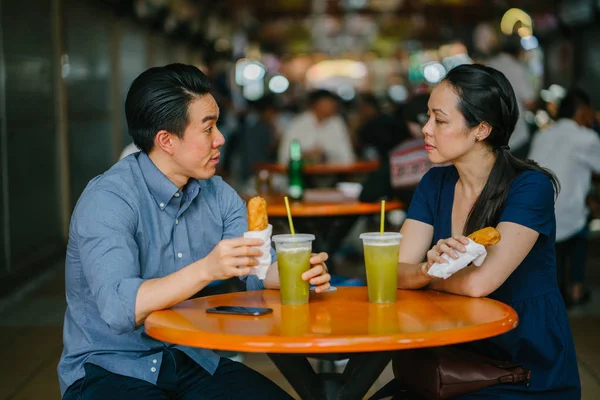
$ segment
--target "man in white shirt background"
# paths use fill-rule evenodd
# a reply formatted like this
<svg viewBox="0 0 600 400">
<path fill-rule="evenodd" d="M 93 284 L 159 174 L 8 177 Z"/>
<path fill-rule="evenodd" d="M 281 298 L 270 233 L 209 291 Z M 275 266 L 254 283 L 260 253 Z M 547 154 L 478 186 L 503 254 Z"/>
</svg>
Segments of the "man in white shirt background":
<svg viewBox="0 0 600 400">
<path fill-rule="evenodd" d="M 591 174 L 600 172 L 600 138 L 597 133 L 590 129 L 593 125 L 594 113 L 590 100 L 586 93 L 575 88 L 567 94 L 561 103 L 558 113 L 558 120 L 546 130 L 538 132 L 533 140 L 529 157 L 543 166 L 553 171 L 559 179 L 561 187 L 555 206 L 557 228 L 556 237 L 558 280 L 568 305 L 579 304 L 589 300 L 589 292 L 583 289 L 587 242 L 588 210 L 586 204 L 586 198 L 591 188 Z M 567 280 L 566 263 L 569 259 L 570 272 Z"/>
<path fill-rule="evenodd" d="M 320 89 L 309 94 L 307 110 L 293 119 L 284 133 L 279 147 L 278 156 L 279 163 L 287 164 L 289 160 L 289 153 L 290 143 L 294 140 L 298 140 L 302 149 L 304 158 L 306 163 L 315 163 L 319 162 L 347 164 L 355 161 L 355 156 L 346 124 L 339 114 L 339 108 L 340 102 L 338 97 L 329 91 Z"/>
</svg>

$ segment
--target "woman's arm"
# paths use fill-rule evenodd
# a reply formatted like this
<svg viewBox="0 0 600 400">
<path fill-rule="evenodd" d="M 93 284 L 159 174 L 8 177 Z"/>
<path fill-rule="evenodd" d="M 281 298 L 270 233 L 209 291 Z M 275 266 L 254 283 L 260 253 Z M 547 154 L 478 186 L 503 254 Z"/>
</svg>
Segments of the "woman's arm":
<svg viewBox="0 0 600 400">
<path fill-rule="evenodd" d="M 416 220 L 407 219 L 404 223 L 400 232 L 403 236 L 400 242 L 399 254 L 398 277 L 398 288 L 403 289 L 417 289 L 425 286 L 433 279 L 427 273 L 427 262 L 424 262 L 427 252 L 430 248 L 433 237 L 433 226 Z"/>
<path fill-rule="evenodd" d="M 447 279 L 434 279 L 427 288 L 473 297 L 484 297 L 498 289 L 522 262 L 534 246 L 539 236 L 538 232 L 525 226 L 510 222 L 501 222 L 497 227 L 502 237 L 501 241 L 497 244 L 488 248 L 488 254 L 484 263 L 479 267 L 471 265 L 459 271 Z"/>
</svg>

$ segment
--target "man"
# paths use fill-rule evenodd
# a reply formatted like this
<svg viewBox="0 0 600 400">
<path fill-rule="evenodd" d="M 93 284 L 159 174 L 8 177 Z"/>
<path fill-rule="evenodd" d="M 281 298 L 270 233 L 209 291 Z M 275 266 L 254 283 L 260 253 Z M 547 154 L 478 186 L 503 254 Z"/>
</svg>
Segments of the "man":
<svg viewBox="0 0 600 400">
<path fill-rule="evenodd" d="M 525 66 L 519 61 L 519 57 L 522 51 L 519 35 L 512 35 L 507 37 L 503 37 L 502 51 L 498 54 L 490 59 L 486 64 L 502 72 L 510 82 L 514 90 L 517 99 L 519 110 L 519 118 L 512 136 L 511 137 L 509 143 L 512 153 L 517 157 L 523 159 L 527 156 L 529 149 L 530 135 L 529 130 L 525 116 L 525 111 L 534 107 L 535 97 L 533 88 L 527 76 L 527 72 Z"/>
<path fill-rule="evenodd" d="M 220 358 L 210 350 L 176 346 L 152 339 L 144 333 L 144 320 L 151 312 L 173 306 L 193 296 L 212 281 L 241 276 L 249 289 L 278 288 L 277 263 L 271 265 L 264 283 L 249 274 L 250 267 L 258 264 L 260 240 L 240 238 L 247 227 L 245 204 L 233 190 L 219 178 L 214 176 L 224 138 L 216 127 L 219 109 L 212 95 L 207 77 L 195 67 L 180 64 L 148 69 L 133 82 L 126 99 L 126 114 L 129 131 L 140 153 L 123 159 L 105 173 L 90 182 L 81 196 L 72 216 L 66 262 L 66 284 L 67 306 L 64 328 L 64 349 L 58 367 L 61 391 L 65 399 L 129 399 L 290 398 L 285 392 L 263 376 L 239 363 Z M 329 276 L 324 265 L 327 255 L 323 253 L 311 258 L 312 269 L 302 276 L 322 291 L 328 288 Z"/>
<path fill-rule="evenodd" d="M 545 130 L 537 133 L 532 143 L 530 158 L 553 171 L 561 182 L 561 190 L 556 201 L 555 209 L 557 226 L 556 243 L 557 265 L 559 284 L 568 305 L 577 304 L 589 299 L 589 293 L 584 291 L 584 276 L 587 251 L 587 228 L 588 210 L 586 206 L 586 198 L 591 187 L 591 174 L 600 172 L 600 138 L 592 129 L 594 115 L 589 98 L 583 91 L 575 89 L 570 91 L 562 101 L 558 113 L 558 121 Z M 566 259 L 570 260 L 570 287 L 567 287 L 566 270 Z"/>
<path fill-rule="evenodd" d="M 331 163 L 350 163 L 355 161 L 355 157 L 347 128 L 342 118 L 338 115 L 339 105 L 339 99 L 332 93 L 326 90 L 317 90 L 310 94 L 308 110 L 296 117 L 290 124 L 284 134 L 279 147 L 278 158 L 280 163 L 287 164 L 289 160 L 289 150 L 292 140 L 299 140 L 306 163 L 324 162 Z"/>
</svg>

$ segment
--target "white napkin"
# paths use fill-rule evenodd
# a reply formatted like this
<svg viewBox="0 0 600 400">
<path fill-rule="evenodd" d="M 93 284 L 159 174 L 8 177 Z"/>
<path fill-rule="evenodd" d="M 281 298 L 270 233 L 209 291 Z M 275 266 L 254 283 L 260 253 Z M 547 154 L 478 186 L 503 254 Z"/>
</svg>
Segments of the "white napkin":
<svg viewBox="0 0 600 400">
<path fill-rule="evenodd" d="M 271 244 L 272 226 L 270 223 L 265 230 L 259 231 L 249 231 L 244 233 L 242 237 L 249 238 L 257 238 L 263 240 L 264 244 L 260 248 L 263 254 L 258 260 L 260 265 L 253 267 L 251 274 L 256 275 L 259 279 L 263 280 L 265 279 L 268 267 L 271 265 Z"/>
<path fill-rule="evenodd" d="M 469 244 L 465 246 L 467 251 L 463 253 L 456 251 L 460 258 L 454 259 L 445 253 L 441 257 L 449 262 L 442 264 L 438 263 L 434 263 L 427 273 L 431 276 L 446 279 L 456 272 L 464 268 L 472 263 L 479 267 L 484 261 L 487 255 L 486 248 L 482 245 L 476 243 L 469 238 Z"/>
</svg>

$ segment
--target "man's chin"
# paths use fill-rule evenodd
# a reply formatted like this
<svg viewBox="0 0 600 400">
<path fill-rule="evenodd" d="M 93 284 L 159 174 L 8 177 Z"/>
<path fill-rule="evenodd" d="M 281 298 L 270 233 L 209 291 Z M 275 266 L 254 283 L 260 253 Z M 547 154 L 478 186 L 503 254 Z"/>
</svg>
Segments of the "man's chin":
<svg viewBox="0 0 600 400">
<path fill-rule="evenodd" d="M 207 180 L 211 178 L 216 175 L 217 168 L 216 167 L 206 167 L 201 171 L 196 172 L 193 177 L 194 179 L 201 180 Z"/>
</svg>

